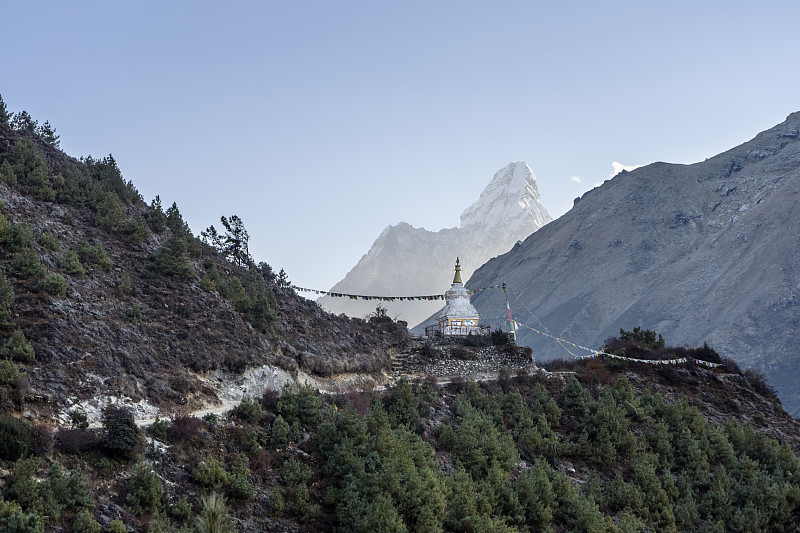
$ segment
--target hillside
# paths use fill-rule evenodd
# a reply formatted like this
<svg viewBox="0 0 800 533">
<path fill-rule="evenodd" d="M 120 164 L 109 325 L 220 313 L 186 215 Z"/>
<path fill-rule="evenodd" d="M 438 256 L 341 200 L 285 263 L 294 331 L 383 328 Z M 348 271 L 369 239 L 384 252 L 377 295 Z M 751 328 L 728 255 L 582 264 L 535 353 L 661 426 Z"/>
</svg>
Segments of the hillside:
<svg viewBox="0 0 800 533">
<path fill-rule="evenodd" d="M 367 295 L 406 296 L 442 294 L 452 282 L 453 265 L 458 256 L 462 262 L 464 280 L 468 279 L 474 270 L 491 258 L 506 251 L 553 219 L 542 204 L 535 176 L 526 162 L 519 161 L 510 163 L 496 172 L 477 200 L 463 210 L 459 226 L 435 231 L 414 227 L 404 222 L 386 227 L 367 252 L 342 280 L 334 285 L 331 292 Z M 391 318 L 406 321 L 412 327 L 440 309 L 441 302 L 416 301 L 412 302 L 392 301 L 382 303 Z M 355 317 L 363 317 L 375 310 L 375 302 L 323 296 L 317 300 L 326 310 Z"/>
<path fill-rule="evenodd" d="M 800 219 L 796 215 L 800 189 L 800 113 L 793 113 L 782 123 L 737 147 L 691 166 L 657 162 L 619 175 L 583 195 L 566 215 L 542 228 L 513 250 L 486 263 L 474 273 L 467 287 L 474 288 L 505 282 L 511 287 L 510 299 L 515 318 L 527 326 L 548 332 L 593 349 L 621 329 L 637 326 L 658 331 L 673 344 L 695 346 L 707 343 L 723 355 L 764 372 L 791 414 L 800 413 L 800 360 L 793 345 L 800 317 L 798 301 Z M 486 290 L 472 300 L 481 315 L 499 327 L 505 320 L 505 295 Z M 532 347 L 537 360 L 569 356 L 557 343 L 523 328 L 519 341 Z"/>
<path fill-rule="evenodd" d="M 0 232 L 3 281 L 14 294 L 6 304 L 9 314 L 0 330 L 2 344 L 18 330 L 31 345 L 36 356 L 26 371 L 27 396 L 37 399 L 27 409 L 64 416 L 67 408 L 81 402 L 102 407 L 111 397 L 150 414 L 179 404 L 196 408 L 219 399 L 214 377 L 241 374 L 246 368 L 264 368 L 280 382 L 306 375 L 321 379 L 345 373 L 373 374 L 379 381 L 390 366 L 390 350 L 405 343 L 405 329 L 393 325 L 331 316 L 283 285 L 267 264 L 236 266 L 213 247 L 193 237 L 175 204 L 164 212 L 159 201 L 146 205 L 132 184 L 124 180 L 112 156 L 100 160 L 71 158 L 36 135 L 0 124 Z M 13 394 L 4 394 L 3 401 L 10 402 Z"/>
</svg>

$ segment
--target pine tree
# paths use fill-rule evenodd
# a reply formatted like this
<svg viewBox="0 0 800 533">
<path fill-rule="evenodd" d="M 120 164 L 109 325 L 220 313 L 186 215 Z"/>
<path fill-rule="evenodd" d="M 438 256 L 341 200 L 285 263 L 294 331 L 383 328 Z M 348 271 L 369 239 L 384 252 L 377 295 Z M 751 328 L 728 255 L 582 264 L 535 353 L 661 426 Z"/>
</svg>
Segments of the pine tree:
<svg viewBox="0 0 800 533">
<path fill-rule="evenodd" d="M 14 114 L 11 120 L 11 125 L 14 130 L 32 135 L 37 134 L 38 123 L 32 118 L 28 112 L 23 110 L 21 112 Z"/>
<path fill-rule="evenodd" d="M 49 123 L 47 120 L 45 123 L 38 127 L 37 134 L 50 145 L 56 148 L 60 148 L 60 136 L 56 135 L 56 130 Z"/>
<path fill-rule="evenodd" d="M 236 215 L 232 215 L 229 219 L 224 216 L 221 217 L 221 222 L 226 231 L 222 245 L 222 253 L 236 264 L 242 266 L 252 262 L 248 247 L 249 235 L 245 228 L 242 220 Z"/>
<path fill-rule="evenodd" d="M 2 96 L 0 93 L 0 125 L 6 126 L 10 126 L 10 116 L 7 110 L 6 105 L 2 98 Z"/>
</svg>

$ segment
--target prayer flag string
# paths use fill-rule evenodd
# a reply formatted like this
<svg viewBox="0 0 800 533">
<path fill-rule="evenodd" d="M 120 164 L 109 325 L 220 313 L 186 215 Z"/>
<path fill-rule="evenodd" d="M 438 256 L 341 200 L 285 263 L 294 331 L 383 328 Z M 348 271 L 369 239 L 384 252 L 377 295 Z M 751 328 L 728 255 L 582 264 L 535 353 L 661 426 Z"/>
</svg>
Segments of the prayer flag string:
<svg viewBox="0 0 800 533">
<path fill-rule="evenodd" d="M 648 364 L 662 365 L 673 364 L 683 364 L 690 362 L 712 368 L 723 366 L 719 363 L 714 363 L 694 358 L 658 359 L 653 360 L 634 358 L 612 354 L 579 345 L 566 340 L 514 321 L 518 328 L 525 328 L 538 334 L 589 352 L 589 355 L 575 356 L 581 359 L 594 358 L 600 356 L 604 356 L 620 360 Z"/>
</svg>

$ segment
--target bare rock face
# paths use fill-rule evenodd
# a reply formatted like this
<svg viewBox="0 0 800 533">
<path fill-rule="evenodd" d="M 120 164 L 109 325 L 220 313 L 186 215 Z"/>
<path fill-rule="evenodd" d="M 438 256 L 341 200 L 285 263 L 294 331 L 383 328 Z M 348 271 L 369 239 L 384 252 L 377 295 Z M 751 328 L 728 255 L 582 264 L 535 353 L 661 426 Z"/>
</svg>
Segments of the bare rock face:
<svg viewBox="0 0 800 533">
<path fill-rule="evenodd" d="M 800 360 L 794 339 L 800 323 L 800 217 L 796 214 L 800 199 L 800 113 L 792 113 L 786 121 L 739 146 L 703 162 L 687 165 L 656 163 L 621 174 L 585 194 L 566 215 L 538 231 L 506 254 L 490 261 L 474 273 L 467 286 L 473 288 L 506 282 L 511 289 L 508 295 L 516 319 L 529 327 L 543 329 L 582 345 L 595 348 L 622 328 L 644 327 L 661 332 L 670 344 L 696 346 L 707 342 L 713 349 L 745 366 L 763 371 L 789 411 L 800 414 Z M 479 312 L 497 327 L 504 323 L 506 301 L 502 292 L 485 291 L 472 300 Z M 554 341 L 523 328 L 518 341 L 532 346 L 537 360 L 571 356 Z"/>
<path fill-rule="evenodd" d="M 507 251 L 516 243 L 553 219 L 542 205 L 535 177 L 525 162 L 513 162 L 498 171 L 477 200 L 462 213 L 460 226 L 434 232 L 402 222 L 385 229 L 358 263 L 344 278 L 332 288 L 332 292 L 368 295 L 390 295 L 407 296 L 441 294 L 450 286 L 453 278 L 453 267 L 456 257 L 460 257 L 464 279 L 468 279 L 474 270 L 490 258 Z M 442 307 L 442 302 L 396 302 L 379 302 L 387 308 L 389 316 L 405 321 L 414 326 Z M 376 302 L 324 296 L 318 300 L 321 306 L 333 313 L 343 313 L 355 317 L 362 317 L 376 310 Z"/>
</svg>

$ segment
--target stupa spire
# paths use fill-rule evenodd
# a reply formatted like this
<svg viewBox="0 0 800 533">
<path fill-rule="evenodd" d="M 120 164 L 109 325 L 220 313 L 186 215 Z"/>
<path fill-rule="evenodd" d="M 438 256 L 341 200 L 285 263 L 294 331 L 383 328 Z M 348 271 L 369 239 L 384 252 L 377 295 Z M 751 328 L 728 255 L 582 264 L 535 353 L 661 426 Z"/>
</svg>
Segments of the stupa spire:
<svg viewBox="0 0 800 533">
<path fill-rule="evenodd" d="M 459 262 L 459 258 L 457 257 L 455 268 L 455 274 L 454 276 L 453 283 L 457 283 L 462 284 L 461 269 Z"/>
</svg>

